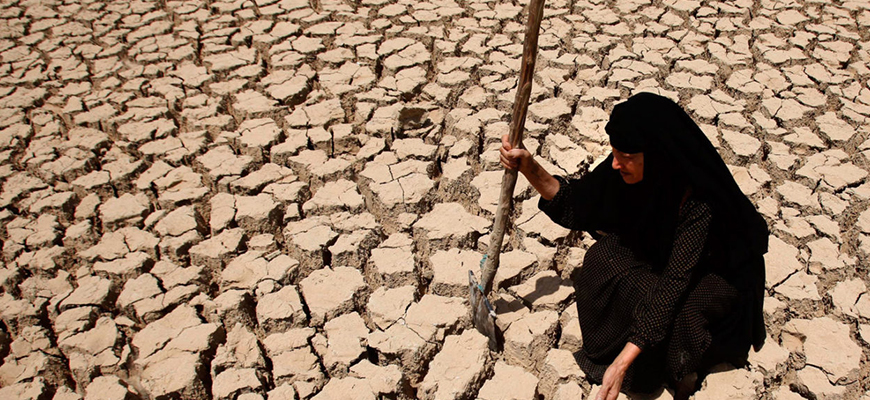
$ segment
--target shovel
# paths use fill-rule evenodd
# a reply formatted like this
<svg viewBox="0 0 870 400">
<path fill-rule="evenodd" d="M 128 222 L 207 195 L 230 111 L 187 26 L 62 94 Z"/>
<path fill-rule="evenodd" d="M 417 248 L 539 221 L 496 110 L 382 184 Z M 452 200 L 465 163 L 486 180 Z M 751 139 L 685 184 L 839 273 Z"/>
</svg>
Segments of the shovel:
<svg viewBox="0 0 870 400">
<path fill-rule="evenodd" d="M 518 174 L 516 170 L 505 169 L 501 190 L 488 252 L 481 261 L 481 280 L 478 284 L 473 272 L 469 270 L 469 286 L 472 320 L 477 330 L 489 338 L 489 347 L 494 351 L 501 351 L 503 338 L 495 323 L 496 314 L 494 308 L 488 299 L 499 264 L 499 259 L 504 236 L 512 204 L 512 198 Z M 520 146 L 532 87 L 540 26 L 543 15 L 544 0 L 531 0 L 529 7 L 529 17 L 525 34 L 518 87 L 510 124 L 509 141 L 513 149 Z"/>
</svg>

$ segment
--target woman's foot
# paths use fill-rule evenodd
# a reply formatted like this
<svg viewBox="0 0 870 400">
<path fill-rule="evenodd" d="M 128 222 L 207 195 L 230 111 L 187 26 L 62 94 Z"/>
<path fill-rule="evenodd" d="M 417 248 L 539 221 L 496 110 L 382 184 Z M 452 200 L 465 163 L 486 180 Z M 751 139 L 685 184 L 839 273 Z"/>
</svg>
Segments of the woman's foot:
<svg viewBox="0 0 870 400">
<path fill-rule="evenodd" d="M 698 373 L 692 373 L 687 375 L 680 381 L 675 385 L 674 400 L 688 400 L 690 396 L 696 392 L 698 388 Z"/>
</svg>

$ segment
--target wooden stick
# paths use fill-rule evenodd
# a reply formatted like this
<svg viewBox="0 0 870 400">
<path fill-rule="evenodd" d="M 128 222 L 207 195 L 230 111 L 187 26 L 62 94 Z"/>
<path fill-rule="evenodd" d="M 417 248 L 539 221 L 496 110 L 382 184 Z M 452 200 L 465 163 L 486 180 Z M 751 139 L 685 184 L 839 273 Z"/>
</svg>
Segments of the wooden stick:
<svg viewBox="0 0 870 400">
<path fill-rule="evenodd" d="M 529 7 L 529 16 L 525 36 L 518 87 L 511 119 L 509 141 L 513 148 L 517 148 L 521 143 L 533 81 L 539 33 L 543 14 L 544 0 L 531 0 Z M 505 169 L 494 225 L 483 271 L 481 284 L 484 290 L 484 295 L 488 295 L 492 289 L 494 279 L 499 263 L 499 258 L 512 202 L 512 198 L 517 178 L 517 170 Z"/>
</svg>

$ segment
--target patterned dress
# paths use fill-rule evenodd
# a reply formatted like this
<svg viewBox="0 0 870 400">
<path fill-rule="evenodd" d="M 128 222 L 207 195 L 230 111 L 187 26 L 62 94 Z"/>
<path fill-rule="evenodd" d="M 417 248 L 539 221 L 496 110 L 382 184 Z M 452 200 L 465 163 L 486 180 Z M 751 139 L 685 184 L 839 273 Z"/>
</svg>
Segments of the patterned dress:
<svg viewBox="0 0 870 400">
<path fill-rule="evenodd" d="M 722 361 L 744 363 L 749 344 L 728 342 L 729 325 L 745 317 L 740 292 L 715 272 L 720 264 L 717 259 L 716 239 L 711 229 L 712 213 L 708 204 L 689 195 L 680 205 L 667 262 L 655 265 L 645 260 L 618 229 L 602 235 L 587 252 L 582 266 L 572 275 L 584 347 L 576 356 L 578 363 L 590 379 L 600 383 L 607 368 L 629 341 L 642 349 L 641 354 L 630 367 L 623 382 L 623 389 L 637 391 L 652 391 L 668 380 L 675 381 L 690 373 Z M 580 180 L 568 181 L 560 177 L 560 190 L 552 200 L 540 202 L 539 207 L 556 222 L 568 228 L 591 231 L 607 224 L 595 207 L 601 199 L 589 198 L 590 194 L 601 193 L 600 188 L 596 188 L 596 180 L 614 178 L 592 173 Z"/>
</svg>

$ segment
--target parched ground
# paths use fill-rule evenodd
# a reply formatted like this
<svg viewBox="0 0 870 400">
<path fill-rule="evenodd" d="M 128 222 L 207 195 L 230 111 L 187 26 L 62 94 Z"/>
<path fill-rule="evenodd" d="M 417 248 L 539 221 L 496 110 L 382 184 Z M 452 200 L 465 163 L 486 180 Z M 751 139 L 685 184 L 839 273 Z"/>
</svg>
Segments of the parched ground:
<svg viewBox="0 0 870 400">
<path fill-rule="evenodd" d="M 506 340 L 504 352 L 493 353 L 468 320 L 467 270 L 476 270 L 488 244 L 501 176 L 496 148 L 510 118 L 526 20 L 523 1 L 406 0 L 106 1 L 4 0 L 0 6 L 0 390 L 1 399 L 562 399 L 591 398 L 595 391 L 571 356 L 582 345 L 569 277 L 593 240 L 556 226 L 538 211 L 535 192 L 521 178 L 497 281 L 499 318 Z M 870 210 L 870 64 L 870 3 L 863 1 L 547 0 L 525 144 L 552 173 L 579 176 L 609 151 L 603 127 L 614 104 L 639 91 L 654 91 L 679 101 L 700 124 L 771 227 L 765 312 L 770 339 L 745 369 L 724 369 L 709 376 L 695 399 L 870 399 Z M 667 392 L 634 398 L 672 398 Z"/>
</svg>

